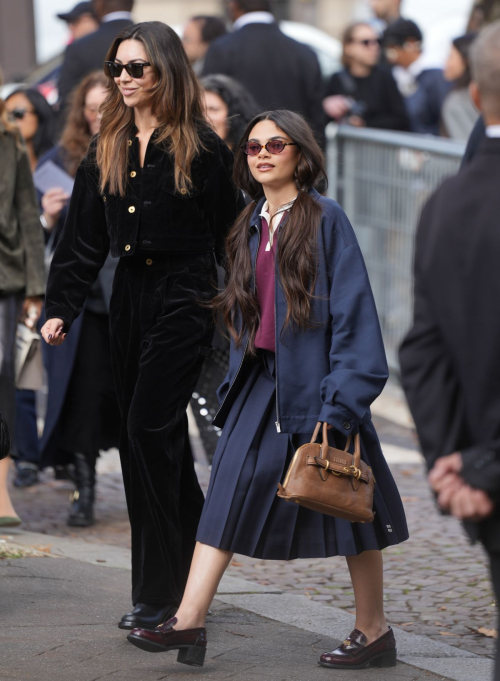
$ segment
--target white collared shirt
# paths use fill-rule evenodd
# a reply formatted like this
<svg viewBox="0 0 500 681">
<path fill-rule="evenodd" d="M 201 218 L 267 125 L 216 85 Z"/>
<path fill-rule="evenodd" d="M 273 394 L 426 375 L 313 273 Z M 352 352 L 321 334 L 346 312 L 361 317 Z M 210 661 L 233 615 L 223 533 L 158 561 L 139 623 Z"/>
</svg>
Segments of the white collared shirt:
<svg viewBox="0 0 500 681">
<path fill-rule="evenodd" d="M 273 244 L 274 235 L 281 222 L 284 213 L 290 209 L 296 199 L 296 196 L 292 201 L 282 206 L 280 206 L 273 216 L 272 221 L 270 217 L 268 200 L 266 200 L 261 209 L 260 217 L 265 219 L 269 227 L 269 239 L 265 250 L 270 251 Z"/>
<path fill-rule="evenodd" d="M 489 138 L 500 138 L 500 124 L 496 124 L 494 125 L 490 125 L 486 127 L 486 136 Z"/>
<path fill-rule="evenodd" d="M 120 20 L 132 20 L 132 13 L 128 11 L 116 11 L 105 15 L 101 20 L 101 23 L 106 23 L 111 21 Z"/>
<path fill-rule="evenodd" d="M 243 15 L 236 20 L 233 25 L 233 29 L 234 31 L 238 30 L 244 26 L 253 23 L 259 23 L 270 24 L 275 22 L 275 18 L 273 14 L 269 12 L 261 11 L 256 11 L 254 12 L 249 12 Z"/>
</svg>

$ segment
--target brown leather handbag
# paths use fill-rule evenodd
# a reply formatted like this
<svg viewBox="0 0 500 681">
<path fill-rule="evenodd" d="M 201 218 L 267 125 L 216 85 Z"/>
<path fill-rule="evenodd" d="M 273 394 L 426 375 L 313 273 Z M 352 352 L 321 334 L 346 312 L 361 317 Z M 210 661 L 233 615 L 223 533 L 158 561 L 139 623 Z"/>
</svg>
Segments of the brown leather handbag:
<svg viewBox="0 0 500 681">
<path fill-rule="evenodd" d="M 277 495 L 286 501 L 290 501 L 315 511 L 354 522 L 372 522 L 374 518 L 373 499 L 375 479 L 372 471 L 360 457 L 360 437 L 358 432 L 354 437 L 354 455 L 348 452 L 352 436 L 348 437 L 344 451 L 328 445 L 328 423 L 323 423 L 321 444 L 316 442 L 321 424 L 318 422 L 310 443 L 301 446 L 295 453 L 284 480 L 283 485 L 279 484 Z"/>
</svg>

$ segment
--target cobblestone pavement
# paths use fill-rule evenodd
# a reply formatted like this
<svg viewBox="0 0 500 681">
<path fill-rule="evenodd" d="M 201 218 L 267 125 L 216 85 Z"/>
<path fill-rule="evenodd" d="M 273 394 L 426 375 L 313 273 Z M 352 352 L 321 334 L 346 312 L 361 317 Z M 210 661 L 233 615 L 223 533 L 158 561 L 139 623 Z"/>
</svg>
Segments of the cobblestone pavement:
<svg viewBox="0 0 500 681">
<path fill-rule="evenodd" d="M 440 515 L 437 511 L 427 484 L 423 464 L 402 462 L 390 464 L 405 505 L 411 538 L 408 542 L 384 550 L 386 611 L 390 622 L 407 630 L 483 655 L 493 656 L 495 640 L 476 633 L 477 628 L 495 629 L 496 625 L 495 612 L 485 553 L 479 545 L 470 545 L 458 521 Z M 71 484 L 52 480 L 50 472 L 43 475 L 44 483 L 25 490 L 12 490 L 13 501 L 25 529 L 50 535 L 83 537 L 92 542 L 101 542 L 126 547 L 130 545 L 129 527 L 116 452 L 104 454 L 99 465 L 100 471 L 96 507 L 98 521 L 94 527 L 78 530 L 65 526 Z M 286 592 L 305 594 L 312 599 L 354 611 L 354 598 L 345 560 L 340 557 L 335 558 L 293 561 L 263 561 L 235 555 L 228 574 L 279 587 Z M 412 431 L 376 416 L 375 423 L 381 439 L 385 443 L 414 449 L 416 445 Z M 205 489 L 208 481 L 208 469 L 198 466 L 200 480 Z"/>
</svg>

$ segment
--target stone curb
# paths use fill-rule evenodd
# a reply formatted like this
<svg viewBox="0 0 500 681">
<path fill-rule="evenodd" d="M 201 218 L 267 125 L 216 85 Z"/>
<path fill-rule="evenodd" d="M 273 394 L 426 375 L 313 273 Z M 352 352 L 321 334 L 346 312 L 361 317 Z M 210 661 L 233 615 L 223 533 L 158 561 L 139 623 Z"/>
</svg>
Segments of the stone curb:
<svg viewBox="0 0 500 681">
<path fill-rule="evenodd" d="M 217 594 L 217 600 L 285 624 L 340 640 L 354 627 L 354 616 L 342 609 L 310 600 L 306 596 L 284 593 L 276 588 L 225 575 Z M 493 661 L 474 654 L 395 627 L 398 646 L 398 660 L 414 667 L 428 671 L 454 681 L 485 681 L 493 676 Z M 1 536 L 10 543 L 25 547 L 50 549 L 49 556 L 69 558 L 105 567 L 130 569 L 130 551 L 119 547 L 88 542 L 80 539 L 58 537 L 12 529 L 9 533 Z"/>
</svg>

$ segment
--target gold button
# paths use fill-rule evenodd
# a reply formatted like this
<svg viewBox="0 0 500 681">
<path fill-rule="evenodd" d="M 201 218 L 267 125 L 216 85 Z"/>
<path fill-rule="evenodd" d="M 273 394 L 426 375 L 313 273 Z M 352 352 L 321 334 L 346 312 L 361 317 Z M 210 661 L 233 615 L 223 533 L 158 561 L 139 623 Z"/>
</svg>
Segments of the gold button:
<svg viewBox="0 0 500 681">
<path fill-rule="evenodd" d="M 105 203 L 107 199 L 106 196 L 103 196 L 103 200 Z"/>
<path fill-rule="evenodd" d="M 151 258 L 150 260 L 149 257 L 146 261 L 147 266 L 148 265 L 152 265 L 153 262 Z"/>
<path fill-rule="evenodd" d="M 130 251 L 131 247 L 130 245 L 126 245 L 125 247 L 125 251 L 128 251 L 126 252 Z"/>
<path fill-rule="evenodd" d="M 130 138 L 128 141 L 128 146 L 132 146 L 132 141 Z"/>
<path fill-rule="evenodd" d="M 130 206 L 128 209 L 129 214 L 130 213 L 134 213 L 135 211 L 136 210 L 134 206 Z"/>
<path fill-rule="evenodd" d="M 132 171 L 130 174 L 131 179 L 132 178 L 135 178 L 137 174 L 136 171 Z"/>
<path fill-rule="evenodd" d="M 180 193 L 184 195 L 187 194 L 187 189 L 183 188 L 180 191 Z"/>
</svg>

